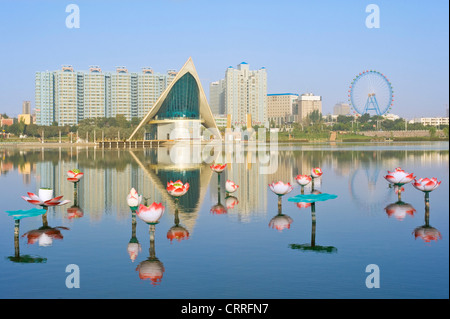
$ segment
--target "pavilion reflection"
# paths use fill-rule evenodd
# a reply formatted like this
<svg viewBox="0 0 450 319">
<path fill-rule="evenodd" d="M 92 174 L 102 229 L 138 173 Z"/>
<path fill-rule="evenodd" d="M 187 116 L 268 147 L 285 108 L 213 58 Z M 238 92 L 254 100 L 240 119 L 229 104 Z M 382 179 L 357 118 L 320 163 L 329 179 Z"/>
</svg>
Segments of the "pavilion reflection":
<svg viewBox="0 0 450 319">
<path fill-rule="evenodd" d="M 148 154 L 137 154 L 131 150 L 129 152 L 134 160 L 142 170 L 152 186 L 151 196 L 153 201 L 159 197 L 166 207 L 168 212 L 174 214 L 175 226 L 182 220 L 184 225 L 183 226 L 188 233 L 192 233 L 196 221 L 203 202 L 213 173 L 206 163 L 191 163 L 190 158 L 186 158 L 190 153 L 184 153 L 184 162 L 181 162 L 183 153 L 180 156 L 180 149 L 178 149 L 177 157 L 179 155 L 178 163 L 174 164 L 168 152 L 161 152 L 155 151 Z M 168 183 L 179 180 L 184 183 L 188 182 L 190 186 L 187 193 L 180 197 L 174 197 L 169 194 L 166 189 Z M 144 197 L 148 195 L 144 191 Z"/>
</svg>

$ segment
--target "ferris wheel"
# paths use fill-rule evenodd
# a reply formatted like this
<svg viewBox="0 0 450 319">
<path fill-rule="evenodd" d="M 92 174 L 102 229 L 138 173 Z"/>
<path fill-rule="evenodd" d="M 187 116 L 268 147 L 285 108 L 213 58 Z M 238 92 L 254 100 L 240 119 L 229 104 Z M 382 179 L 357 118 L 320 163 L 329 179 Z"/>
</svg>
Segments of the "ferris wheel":
<svg viewBox="0 0 450 319">
<path fill-rule="evenodd" d="M 362 115 L 371 111 L 374 111 L 376 115 L 383 115 L 390 112 L 393 105 L 394 97 L 394 93 L 392 85 L 385 75 L 375 70 L 366 70 L 356 76 L 351 83 L 348 93 L 348 97 L 349 103 L 352 108 L 354 114 Z"/>
</svg>

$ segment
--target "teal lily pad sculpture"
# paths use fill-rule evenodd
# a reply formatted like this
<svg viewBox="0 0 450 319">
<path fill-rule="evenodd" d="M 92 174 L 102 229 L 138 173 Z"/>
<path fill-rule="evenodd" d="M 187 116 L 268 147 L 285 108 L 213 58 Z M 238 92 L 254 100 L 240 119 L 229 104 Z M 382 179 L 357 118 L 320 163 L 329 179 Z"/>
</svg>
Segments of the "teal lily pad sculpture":
<svg viewBox="0 0 450 319">
<path fill-rule="evenodd" d="M 34 209 L 24 210 L 6 211 L 7 214 L 8 212 L 8 216 L 12 217 L 16 220 L 20 220 L 20 219 L 28 217 L 32 217 L 41 215 L 45 214 L 46 210 L 44 209 L 32 208 Z"/>
<path fill-rule="evenodd" d="M 302 195 L 304 194 L 297 195 L 288 199 L 288 201 L 293 202 L 301 202 L 312 203 L 320 201 L 324 201 L 337 198 L 337 195 L 330 194 L 326 193 L 322 193 L 318 194 L 312 194 Z"/>
</svg>

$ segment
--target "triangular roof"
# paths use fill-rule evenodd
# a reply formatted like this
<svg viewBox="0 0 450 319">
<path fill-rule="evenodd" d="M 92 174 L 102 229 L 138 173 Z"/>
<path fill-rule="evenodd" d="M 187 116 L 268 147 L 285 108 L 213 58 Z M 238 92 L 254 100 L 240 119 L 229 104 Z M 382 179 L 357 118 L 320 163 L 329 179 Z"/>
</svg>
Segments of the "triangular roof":
<svg viewBox="0 0 450 319">
<path fill-rule="evenodd" d="M 206 128 L 210 128 L 217 132 L 219 138 L 221 138 L 219 131 L 212 113 L 202 86 L 193 62 L 191 56 L 189 58 L 177 74 L 171 83 L 161 95 L 150 110 L 130 136 L 128 139 L 129 142 L 140 128 L 151 120 L 158 112 L 169 93 L 178 80 L 187 73 L 190 73 L 194 78 L 198 86 L 199 90 L 199 110 L 201 119 L 205 122 L 203 124 Z"/>
</svg>

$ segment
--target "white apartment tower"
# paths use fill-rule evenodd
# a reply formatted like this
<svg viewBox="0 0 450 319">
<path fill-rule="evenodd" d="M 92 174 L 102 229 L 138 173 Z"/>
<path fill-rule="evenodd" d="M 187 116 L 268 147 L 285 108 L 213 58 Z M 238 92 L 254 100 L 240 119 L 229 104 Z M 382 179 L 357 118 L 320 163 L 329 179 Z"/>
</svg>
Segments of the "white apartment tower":
<svg viewBox="0 0 450 319">
<path fill-rule="evenodd" d="M 247 115 L 251 115 L 252 125 L 267 125 L 267 73 L 265 67 L 258 70 L 250 70 L 247 62 L 243 62 L 235 69 L 230 66 L 226 71 L 225 76 L 225 89 L 224 100 L 226 113 L 231 115 L 231 123 L 235 126 L 245 126 L 247 122 Z"/>
</svg>

